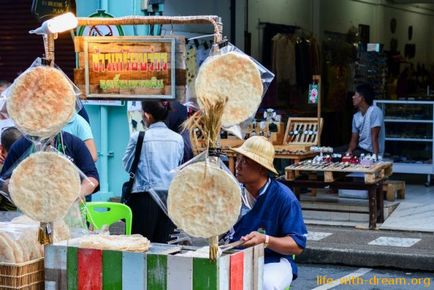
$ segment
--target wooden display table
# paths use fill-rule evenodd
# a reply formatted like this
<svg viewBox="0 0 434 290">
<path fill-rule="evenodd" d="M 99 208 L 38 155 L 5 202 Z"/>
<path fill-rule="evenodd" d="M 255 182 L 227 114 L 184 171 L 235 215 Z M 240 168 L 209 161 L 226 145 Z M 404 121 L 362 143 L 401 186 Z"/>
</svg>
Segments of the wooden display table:
<svg viewBox="0 0 434 290">
<path fill-rule="evenodd" d="M 387 179 L 392 173 L 392 162 L 380 162 L 369 168 L 355 165 L 344 166 L 340 167 L 336 164 L 324 165 L 312 165 L 296 164 L 286 167 L 286 179 L 285 183 L 293 189 L 299 199 L 299 188 L 322 188 L 327 187 L 341 189 L 345 189 L 368 190 L 369 218 L 369 229 L 376 229 L 376 222 L 384 222 L 384 208 L 383 181 Z M 348 173 L 362 173 L 364 177 L 347 177 Z"/>
<path fill-rule="evenodd" d="M 333 182 L 341 176 L 351 173 L 360 173 L 364 175 L 364 180 L 367 184 L 371 183 L 371 184 L 390 176 L 392 173 L 392 162 L 379 162 L 371 166 L 367 167 L 357 164 L 357 165 L 341 163 L 317 164 L 310 164 L 306 163 L 301 163 L 292 165 L 285 168 L 286 175 L 286 179 L 291 181 L 296 179 L 302 172 L 317 173 L 323 172 L 324 176 L 324 182 Z"/>
<path fill-rule="evenodd" d="M 303 160 L 309 159 L 317 155 L 318 153 L 311 152 L 309 151 L 305 152 L 299 151 L 284 151 L 285 146 L 282 146 L 276 145 L 274 146 L 276 151 L 275 155 L 275 159 L 283 159 L 292 160 L 294 164 L 296 164 Z M 235 174 L 235 165 L 236 157 L 237 153 L 233 151 L 228 148 L 223 148 L 222 150 L 228 158 L 229 166 L 230 171 Z"/>
</svg>

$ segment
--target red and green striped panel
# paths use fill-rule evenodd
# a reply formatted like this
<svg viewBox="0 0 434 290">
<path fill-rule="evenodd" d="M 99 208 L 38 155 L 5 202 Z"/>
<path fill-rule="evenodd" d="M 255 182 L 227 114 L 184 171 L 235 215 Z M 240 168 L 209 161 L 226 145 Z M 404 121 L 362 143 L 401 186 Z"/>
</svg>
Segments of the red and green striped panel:
<svg viewBox="0 0 434 290">
<path fill-rule="evenodd" d="M 151 290 L 168 290 L 167 287 L 167 255 L 147 254 L 147 289 Z"/>
<path fill-rule="evenodd" d="M 244 254 L 243 252 L 239 252 L 230 256 L 230 290 L 243 290 L 244 284 L 243 286 L 244 270 Z"/>
<path fill-rule="evenodd" d="M 205 258 L 193 258 L 193 290 L 218 290 L 218 273 L 217 275 L 218 270 L 217 263 Z"/>
<path fill-rule="evenodd" d="M 67 289 L 70 290 L 77 290 L 78 288 L 78 258 L 77 254 L 78 252 L 78 248 L 72 247 L 68 247 L 67 250 Z"/>
<path fill-rule="evenodd" d="M 122 289 L 122 252 L 118 251 L 111 251 L 107 250 L 102 252 L 102 272 L 103 286 L 103 290 L 118 290 Z"/>
<path fill-rule="evenodd" d="M 263 248 L 259 247 L 250 248 L 233 254 L 220 257 L 217 262 L 212 262 L 206 258 L 194 258 L 190 257 L 148 253 L 136 253 L 113 251 L 106 251 L 60 246 L 49 246 L 45 262 L 47 270 L 46 281 L 49 289 L 87 290 L 85 289 L 100 290 L 130 289 L 139 290 L 176 290 L 180 289 L 203 290 L 262 290 L 263 252 Z M 61 286 L 67 284 L 67 287 Z"/>
<path fill-rule="evenodd" d="M 79 248 L 78 251 L 78 290 L 102 290 L 102 251 L 93 249 L 83 249 Z"/>
</svg>

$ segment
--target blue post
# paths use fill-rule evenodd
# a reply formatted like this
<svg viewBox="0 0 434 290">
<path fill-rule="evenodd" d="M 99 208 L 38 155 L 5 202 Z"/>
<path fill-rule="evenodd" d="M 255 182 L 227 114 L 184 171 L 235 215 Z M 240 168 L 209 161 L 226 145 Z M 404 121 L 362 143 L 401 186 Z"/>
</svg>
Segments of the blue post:
<svg viewBox="0 0 434 290">
<path fill-rule="evenodd" d="M 100 172 L 100 193 L 104 195 L 109 193 L 108 182 L 108 110 L 107 106 L 100 106 L 101 130 L 101 156 L 100 165 L 101 163 Z M 109 4 L 107 0 L 100 0 L 100 9 L 104 10 L 108 13 Z"/>
<path fill-rule="evenodd" d="M 109 192 L 108 185 L 108 110 L 107 106 L 100 106 L 101 128 L 101 155 L 100 160 L 101 164 L 100 171 L 100 193 L 105 194 Z"/>
</svg>

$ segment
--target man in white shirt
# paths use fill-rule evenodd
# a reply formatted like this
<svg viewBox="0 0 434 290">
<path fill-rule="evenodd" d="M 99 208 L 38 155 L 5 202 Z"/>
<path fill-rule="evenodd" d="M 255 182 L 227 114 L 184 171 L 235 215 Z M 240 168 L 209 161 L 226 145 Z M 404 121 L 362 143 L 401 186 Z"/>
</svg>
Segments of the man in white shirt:
<svg viewBox="0 0 434 290">
<path fill-rule="evenodd" d="M 352 124 L 352 137 L 347 152 L 351 154 L 356 153 L 366 153 L 375 154 L 376 157 L 384 155 L 385 132 L 383 112 L 377 106 L 373 105 L 374 92 L 371 86 L 367 84 L 362 84 L 356 87 L 356 91 L 353 97 L 353 104 L 358 110 L 358 112 L 354 114 Z"/>
</svg>

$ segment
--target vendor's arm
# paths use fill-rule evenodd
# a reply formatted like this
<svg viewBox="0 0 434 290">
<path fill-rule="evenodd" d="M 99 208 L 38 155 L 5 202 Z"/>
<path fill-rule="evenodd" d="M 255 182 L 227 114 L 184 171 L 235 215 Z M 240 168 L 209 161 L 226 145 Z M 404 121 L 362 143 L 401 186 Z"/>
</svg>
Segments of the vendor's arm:
<svg viewBox="0 0 434 290">
<path fill-rule="evenodd" d="M 65 132 L 63 132 L 65 140 L 68 140 L 67 149 L 68 152 L 73 159 L 74 163 L 86 177 L 82 179 L 81 190 L 81 195 L 86 196 L 92 194 L 97 188 L 99 184 L 99 175 L 94 162 L 90 153 L 87 147 L 84 142 L 75 136 L 74 136 Z"/>
<path fill-rule="evenodd" d="M 269 236 L 268 246 L 266 247 L 273 251 L 279 253 L 283 255 L 298 255 L 302 253 L 303 249 L 297 245 L 293 238 L 289 236 L 281 237 L 275 237 Z M 248 247 L 260 244 L 266 242 L 266 235 L 258 232 L 254 231 L 240 239 L 246 242 L 242 245 L 245 247 Z"/>
<path fill-rule="evenodd" d="M 373 106 L 372 113 L 371 111 L 370 118 L 371 137 L 372 143 L 373 152 L 377 157 L 380 151 L 379 145 L 380 143 L 380 135 L 381 127 L 384 126 L 384 117 L 382 111 L 377 106 Z"/>
<path fill-rule="evenodd" d="M 95 139 L 88 139 L 84 141 L 84 142 L 90 153 L 94 162 L 96 162 L 98 159 L 97 151 L 96 146 L 94 140 Z"/>
<path fill-rule="evenodd" d="M 354 133 L 353 131 L 347 152 L 348 153 L 352 154 L 352 153 L 356 148 L 358 144 L 359 138 L 359 137 L 358 133 Z"/>
<path fill-rule="evenodd" d="M 373 150 L 373 154 L 376 154 L 377 157 L 379 153 L 379 135 L 381 127 L 374 127 L 372 128 L 371 129 L 371 137 Z"/>
<path fill-rule="evenodd" d="M 98 180 L 96 178 L 92 177 L 84 178 L 81 184 L 81 196 L 86 196 L 92 194 L 99 184 Z"/>
<path fill-rule="evenodd" d="M 356 125 L 355 116 L 353 116 L 352 123 L 352 133 L 351 138 L 347 152 L 347 153 L 352 154 L 352 153 L 357 147 L 359 140 L 359 132 Z"/>
</svg>

